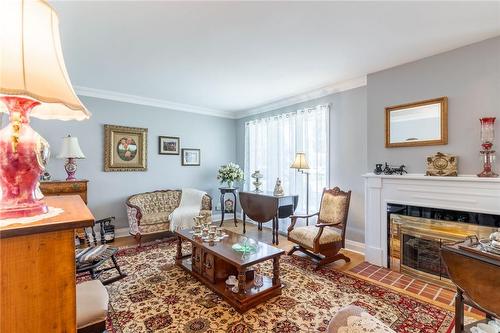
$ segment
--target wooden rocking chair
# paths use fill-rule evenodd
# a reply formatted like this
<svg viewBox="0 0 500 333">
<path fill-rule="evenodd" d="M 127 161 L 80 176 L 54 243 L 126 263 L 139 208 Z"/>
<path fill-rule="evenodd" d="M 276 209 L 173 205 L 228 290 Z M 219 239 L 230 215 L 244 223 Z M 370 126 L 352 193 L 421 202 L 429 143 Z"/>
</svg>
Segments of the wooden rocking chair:
<svg viewBox="0 0 500 333">
<path fill-rule="evenodd" d="M 349 207 L 350 201 L 351 191 L 345 192 L 336 187 L 332 189 L 324 189 L 322 196 L 319 212 L 306 216 L 291 216 L 291 224 L 288 230 L 288 240 L 297 244 L 288 253 L 289 256 L 298 250 L 313 258 L 317 262 L 316 269 L 326 264 L 342 259 L 349 263 L 350 258 L 339 252 L 345 245 L 345 234 Z M 305 219 L 318 215 L 317 224 L 309 226 L 307 221 L 305 226 L 299 227 L 295 227 L 298 218 Z"/>
<path fill-rule="evenodd" d="M 96 221 L 95 224 L 99 224 L 100 228 L 100 245 L 98 241 L 93 227 L 85 228 L 84 233 L 85 244 L 87 247 L 76 250 L 76 274 L 89 273 L 92 279 L 98 279 L 103 272 L 115 269 L 118 274 L 101 282 L 106 285 L 121 279 L 127 276 L 120 268 L 116 259 L 115 255 L 118 250 L 117 248 L 109 247 L 106 243 L 104 235 L 104 223 L 109 222 L 115 218 L 113 216 L 108 218 Z M 82 259 L 87 258 L 87 260 Z"/>
</svg>

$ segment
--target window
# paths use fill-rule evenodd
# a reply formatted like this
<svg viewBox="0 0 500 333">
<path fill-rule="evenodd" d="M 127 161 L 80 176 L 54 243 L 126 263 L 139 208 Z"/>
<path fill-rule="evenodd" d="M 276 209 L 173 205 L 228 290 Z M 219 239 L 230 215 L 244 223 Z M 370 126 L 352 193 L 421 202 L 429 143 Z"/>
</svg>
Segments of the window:
<svg viewBox="0 0 500 333">
<path fill-rule="evenodd" d="M 300 173 L 290 167 L 294 159 L 296 152 L 305 152 L 310 167 L 309 194 L 309 213 L 314 212 L 318 210 L 323 188 L 328 187 L 329 109 L 329 105 L 320 105 L 314 108 L 300 110 L 293 112 L 250 121 L 245 123 L 245 176 L 247 189 L 253 189 L 251 174 L 258 169 L 264 176 L 262 190 L 272 192 L 277 178 L 281 179 L 285 193 L 298 194 L 300 201 L 295 213 L 306 213 L 306 175 Z"/>
</svg>

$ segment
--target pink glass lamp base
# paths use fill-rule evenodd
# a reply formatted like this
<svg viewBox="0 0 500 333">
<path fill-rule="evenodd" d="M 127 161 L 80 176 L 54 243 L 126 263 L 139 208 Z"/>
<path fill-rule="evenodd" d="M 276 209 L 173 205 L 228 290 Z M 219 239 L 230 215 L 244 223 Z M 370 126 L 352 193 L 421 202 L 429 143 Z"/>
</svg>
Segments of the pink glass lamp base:
<svg viewBox="0 0 500 333">
<path fill-rule="evenodd" d="M 68 158 L 65 164 L 65 171 L 67 172 L 67 176 L 66 180 L 68 181 L 72 181 L 76 180 L 75 173 L 76 175 L 77 166 L 76 162 L 74 158 Z"/>
<path fill-rule="evenodd" d="M 19 97 L 0 97 L 1 102 L 5 103 L 9 110 L 10 123 L 4 128 L 0 130 L 0 186 L 1 190 L 0 207 L 0 219 L 26 217 L 42 214 L 48 211 L 48 207 L 34 196 L 39 176 L 44 169 L 41 159 L 41 152 L 45 147 L 42 138 L 29 126 L 29 111 L 39 103 L 33 100 Z"/>
</svg>

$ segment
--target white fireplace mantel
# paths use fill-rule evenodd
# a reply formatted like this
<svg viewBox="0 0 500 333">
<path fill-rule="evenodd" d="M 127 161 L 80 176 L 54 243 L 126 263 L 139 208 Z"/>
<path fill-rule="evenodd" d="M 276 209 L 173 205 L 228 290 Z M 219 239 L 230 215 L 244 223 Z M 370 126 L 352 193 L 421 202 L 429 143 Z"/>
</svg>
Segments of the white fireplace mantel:
<svg viewBox="0 0 500 333">
<path fill-rule="evenodd" d="M 387 253 L 388 249 L 387 238 L 387 204 L 389 203 L 456 210 L 460 211 L 484 213 L 500 215 L 500 178 L 481 178 L 471 175 L 466 175 L 455 177 L 439 177 L 411 174 L 400 176 L 378 175 L 369 173 L 364 175 L 365 181 L 365 260 L 376 265 L 387 267 Z"/>
</svg>

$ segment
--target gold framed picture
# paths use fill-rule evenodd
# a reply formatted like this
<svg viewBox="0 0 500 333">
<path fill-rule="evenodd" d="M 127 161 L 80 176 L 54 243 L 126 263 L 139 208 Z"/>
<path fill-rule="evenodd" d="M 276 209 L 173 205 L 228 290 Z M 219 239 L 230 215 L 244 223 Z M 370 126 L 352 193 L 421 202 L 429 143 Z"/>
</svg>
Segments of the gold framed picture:
<svg viewBox="0 0 500 333">
<path fill-rule="evenodd" d="M 427 146 L 434 145 L 446 145 L 448 142 L 448 100 L 446 96 L 438 98 L 388 107 L 385 108 L 386 115 L 385 124 L 385 148 L 402 147 Z"/>
<path fill-rule="evenodd" d="M 147 128 L 140 128 L 111 125 L 104 125 L 105 134 L 104 147 L 104 171 L 108 172 L 115 171 L 147 171 Z"/>
</svg>

